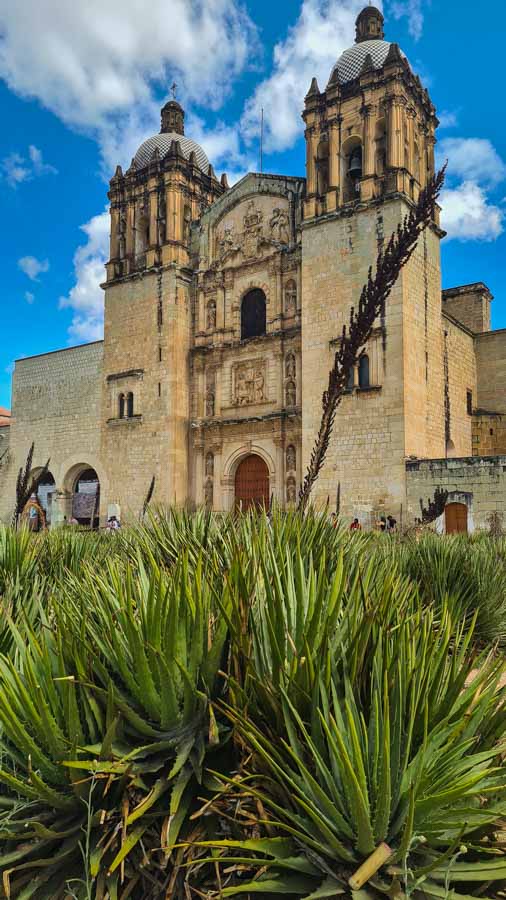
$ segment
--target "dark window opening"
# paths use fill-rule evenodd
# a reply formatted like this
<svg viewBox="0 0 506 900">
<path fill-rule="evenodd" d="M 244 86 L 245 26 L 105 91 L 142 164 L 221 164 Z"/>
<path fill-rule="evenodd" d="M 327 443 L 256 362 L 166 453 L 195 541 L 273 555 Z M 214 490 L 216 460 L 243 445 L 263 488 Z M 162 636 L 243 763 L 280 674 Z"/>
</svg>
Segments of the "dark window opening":
<svg viewBox="0 0 506 900">
<path fill-rule="evenodd" d="M 317 191 L 319 196 L 323 196 L 329 190 L 329 144 L 328 139 L 325 135 L 319 142 L 317 150 Z"/>
<path fill-rule="evenodd" d="M 262 335 L 266 333 L 266 300 L 264 292 L 260 289 L 253 289 L 246 294 L 243 298 L 241 306 L 241 340 Z"/>
<path fill-rule="evenodd" d="M 370 386 L 370 374 L 369 357 L 365 354 L 360 357 L 359 364 L 359 388 L 365 388 Z"/>
<path fill-rule="evenodd" d="M 120 394 L 118 400 L 118 414 L 119 418 L 123 418 L 125 414 L 125 398 L 124 394 Z"/>
<path fill-rule="evenodd" d="M 128 392 L 126 400 L 126 413 L 128 418 L 133 417 L 134 413 L 134 396 L 132 392 Z"/>
<path fill-rule="evenodd" d="M 160 345 L 159 350 L 159 362 L 163 361 L 162 360 L 162 348 Z"/>
<path fill-rule="evenodd" d="M 472 415 L 473 411 L 473 396 L 472 391 L 468 390 L 466 393 L 466 401 L 467 411 L 468 415 Z"/>
<path fill-rule="evenodd" d="M 161 383 L 158 383 L 158 397 L 161 397 Z"/>
<path fill-rule="evenodd" d="M 162 301 L 160 300 L 158 301 L 157 312 L 157 320 L 158 328 L 162 328 L 161 327 L 163 323 L 163 310 Z"/>
<path fill-rule="evenodd" d="M 355 371 L 353 366 L 350 370 L 348 377 L 347 386 L 347 390 L 351 391 L 353 389 L 355 381 Z"/>
<path fill-rule="evenodd" d="M 493 436 L 493 428 L 490 428 L 489 430 L 490 436 Z"/>
</svg>

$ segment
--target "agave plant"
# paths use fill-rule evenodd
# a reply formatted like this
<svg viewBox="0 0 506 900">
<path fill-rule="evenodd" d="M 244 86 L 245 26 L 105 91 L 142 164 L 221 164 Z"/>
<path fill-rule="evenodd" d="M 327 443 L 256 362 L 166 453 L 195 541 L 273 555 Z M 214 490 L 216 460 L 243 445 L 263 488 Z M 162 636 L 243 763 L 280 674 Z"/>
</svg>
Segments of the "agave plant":
<svg viewBox="0 0 506 900">
<path fill-rule="evenodd" d="M 151 568 L 111 562 L 102 573 L 85 566 L 79 576 L 68 576 L 64 595 L 53 601 L 54 630 L 44 629 L 40 640 L 33 631 L 26 646 L 18 635 L 21 657 L 19 667 L 6 658 L 0 661 L 0 742 L 2 750 L 0 824 L 4 850 L 0 862 L 6 897 L 66 898 L 70 884 L 77 897 L 114 898 L 123 890 L 133 897 L 162 896 L 163 885 L 170 879 L 169 855 L 191 806 L 207 756 L 217 750 L 223 735 L 213 710 L 227 627 L 214 616 L 212 595 L 199 566 L 191 575 L 184 559 L 170 576 L 152 561 Z"/>
<path fill-rule="evenodd" d="M 383 844 L 387 847 L 380 873 L 373 871 L 363 897 L 395 892 L 438 897 L 470 891 L 469 881 L 491 897 L 506 877 L 504 847 L 494 836 L 506 811 L 506 765 L 504 760 L 506 721 L 506 689 L 498 686 L 505 662 L 473 651 L 474 623 L 457 622 L 446 607 L 422 609 L 413 586 L 392 574 L 367 569 L 362 577 L 350 578 L 344 588 L 338 569 L 332 582 L 292 574 L 288 565 L 279 573 L 272 559 L 266 566 L 261 600 L 252 615 L 253 649 L 248 658 L 248 686 L 234 689 L 226 711 L 249 763 L 239 779 L 224 780 L 224 792 L 258 798 L 265 813 L 258 817 L 258 827 L 283 837 L 254 846 L 250 841 L 210 841 L 223 855 L 222 864 L 256 868 L 258 877 L 223 888 L 222 896 L 246 893 L 284 893 L 294 897 L 331 897 L 349 889 L 349 880 Z"/>
</svg>

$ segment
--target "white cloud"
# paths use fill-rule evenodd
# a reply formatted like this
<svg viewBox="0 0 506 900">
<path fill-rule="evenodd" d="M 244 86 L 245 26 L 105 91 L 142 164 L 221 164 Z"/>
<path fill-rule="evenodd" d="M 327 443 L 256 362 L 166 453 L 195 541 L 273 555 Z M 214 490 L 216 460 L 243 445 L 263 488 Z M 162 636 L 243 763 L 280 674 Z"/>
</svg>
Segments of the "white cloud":
<svg viewBox="0 0 506 900">
<path fill-rule="evenodd" d="M 47 174 L 57 174 L 57 169 L 53 166 L 44 162 L 41 150 L 34 145 L 30 145 L 28 149 L 28 156 L 26 157 L 17 152 L 12 153 L 3 159 L 0 163 L 0 171 L 7 182 L 11 187 L 15 187 L 22 182 L 29 181 L 36 177 Z"/>
<path fill-rule="evenodd" d="M 33 293 L 32 292 L 26 291 L 24 294 L 24 298 L 26 302 L 30 305 L 34 304 L 35 297 Z"/>
<path fill-rule="evenodd" d="M 408 18 L 408 29 L 411 36 L 418 42 L 423 32 L 424 19 L 423 8 L 424 0 L 394 0 L 391 4 L 391 12 L 395 19 L 399 19 L 404 17 Z"/>
<path fill-rule="evenodd" d="M 458 123 L 457 115 L 454 111 L 443 110 L 437 114 L 439 119 L 440 127 L 442 129 L 455 127 Z"/>
<path fill-rule="evenodd" d="M 59 303 L 60 308 L 71 308 L 74 312 L 72 322 L 68 330 L 69 342 L 77 343 L 101 339 L 103 335 L 103 292 L 99 285 L 105 280 L 104 266 L 109 256 L 109 237 L 110 221 L 108 211 L 104 211 L 80 227 L 88 237 L 86 244 L 78 248 L 74 256 L 75 283 L 67 297 L 61 297 Z"/>
<path fill-rule="evenodd" d="M 504 213 L 499 207 L 489 202 L 485 190 L 473 181 L 466 181 L 454 188 L 446 188 L 441 192 L 440 203 L 442 208 L 441 221 L 442 226 L 448 233 L 449 239 L 490 241 L 497 239 L 503 231 Z"/>
<path fill-rule="evenodd" d="M 33 281 L 38 281 L 38 275 L 47 272 L 50 266 L 48 260 L 39 260 L 33 256 L 26 256 L 18 259 L 18 267 Z"/>
<path fill-rule="evenodd" d="M 437 146 L 437 154 L 440 161 L 448 159 L 448 175 L 460 178 L 466 181 L 471 180 L 491 187 L 496 185 L 506 178 L 506 166 L 489 139 L 475 138 L 445 138 Z"/>
<path fill-rule="evenodd" d="M 45 0 L 42 16 L 39 0 L 0 0 L 0 73 L 10 88 L 22 96 L 35 97 L 68 124 L 90 134 L 99 140 L 107 165 L 111 169 L 117 162 L 128 163 L 135 147 L 158 123 L 158 93 L 165 93 L 173 78 L 181 82 L 185 98 L 217 109 L 233 85 L 234 79 L 256 56 L 256 29 L 243 7 L 235 0 L 170 0 L 152 0 L 147 8 L 137 0 L 89 0 L 85 3 L 69 4 L 67 0 Z M 37 27 L 27 27 L 27 22 L 37 22 Z"/>
<path fill-rule="evenodd" d="M 321 90 L 326 86 L 333 66 L 342 52 L 354 42 L 356 17 L 364 5 L 364 0 L 304 0 L 297 23 L 290 28 L 285 39 L 274 47 L 273 71 L 270 77 L 259 84 L 253 95 L 246 104 L 241 123 L 242 131 L 248 142 L 258 141 L 262 106 L 264 110 L 265 147 L 268 152 L 285 149 L 293 144 L 302 133 L 301 112 L 303 99 L 309 88 L 312 77 L 317 76 Z"/>
</svg>

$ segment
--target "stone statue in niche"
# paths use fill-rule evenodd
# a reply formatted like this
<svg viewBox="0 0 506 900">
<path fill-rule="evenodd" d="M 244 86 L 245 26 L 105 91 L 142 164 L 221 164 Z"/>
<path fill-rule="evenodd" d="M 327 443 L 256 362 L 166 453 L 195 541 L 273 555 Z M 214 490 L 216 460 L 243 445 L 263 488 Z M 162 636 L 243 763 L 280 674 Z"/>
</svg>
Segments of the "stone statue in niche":
<svg viewBox="0 0 506 900">
<path fill-rule="evenodd" d="M 285 312 L 288 317 L 296 315 L 297 305 L 297 291 L 295 282 L 291 280 L 286 284 L 285 291 Z"/>
<path fill-rule="evenodd" d="M 206 508 L 211 509 L 213 506 L 213 481 L 210 479 L 208 479 L 205 484 L 204 489 L 204 496 L 205 504 Z"/>
<path fill-rule="evenodd" d="M 210 417 L 214 417 L 215 413 L 215 396 L 214 392 L 212 388 L 208 388 L 206 395 L 206 416 Z"/>
<path fill-rule="evenodd" d="M 119 216 L 118 222 L 119 242 L 119 254 L 120 258 L 124 258 L 126 251 L 126 215 L 124 210 L 121 210 Z"/>
<path fill-rule="evenodd" d="M 286 467 L 288 471 L 292 471 L 296 469 L 296 451 L 294 445 L 290 444 L 286 450 Z"/>
<path fill-rule="evenodd" d="M 212 452 L 209 452 L 206 456 L 205 468 L 205 472 L 206 476 L 212 477 L 214 474 L 214 456 Z"/>
<path fill-rule="evenodd" d="M 289 243 L 289 220 L 285 209 L 275 208 L 269 223 L 271 239 L 277 242 L 286 244 Z"/>
<path fill-rule="evenodd" d="M 215 329 L 216 325 L 216 304 L 214 300 L 210 300 L 207 305 L 207 309 L 206 326 L 207 330 L 211 330 Z"/>
<path fill-rule="evenodd" d="M 225 227 L 223 234 L 218 240 L 217 253 L 218 258 L 221 263 L 225 263 L 227 259 L 239 251 L 239 247 L 233 235 L 232 229 L 229 227 Z"/>
<path fill-rule="evenodd" d="M 294 380 L 289 380 L 286 384 L 285 393 L 286 391 L 286 406 L 296 406 L 296 386 Z"/>
<path fill-rule="evenodd" d="M 265 363 L 258 363 L 256 364 L 246 364 L 236 367 L 234 382 L 235 386 L 234 395 L 234 402 L 236 406 L 241 406 L 265 401 Z"/>
<path fill-rule="evenodd" d="M 191 226 L 191 210 L 189 206 L 184 207 L 183 230 L 183 241 L 188 244 L 190 240 Z"/>
<path fill-rule="evenodd" d="M 241 248 L 246 258 L 251 258 L 259 255 L 263 232 L 263 213 L 255 207 L 254 201 L 250 200 L 247 206 L 246 213 L 243 219 L 244 229 Z"/>
<path fill-rule="evenodd" d="M 296 485 L 295 478 L 289 477 L 287 481 L 286 494 L 287 498 L 287 502 L 291 504 L 296 502 Z"/>
<path fill-rule="evenodd" d="M 296 377 L 296 364 L 295 357 L 293 353 L 289 353 L 286 358 L 285 367 L 285 376 L 292 379 Z"/>
</svg>

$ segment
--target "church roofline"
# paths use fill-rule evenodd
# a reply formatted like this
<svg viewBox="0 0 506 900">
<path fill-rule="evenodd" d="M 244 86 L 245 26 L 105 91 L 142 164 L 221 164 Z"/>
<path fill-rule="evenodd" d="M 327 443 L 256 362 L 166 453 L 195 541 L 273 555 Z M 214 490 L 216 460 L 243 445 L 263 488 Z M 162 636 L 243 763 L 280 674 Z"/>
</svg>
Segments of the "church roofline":
<svg viewBox="0 0 506 900">
<path fill-rule="evenodd" d="M 473 292 L 481 292 L 487 294 L 490 300 L 494 299 L 493 295 L 487 285 L 483 282 L 476 282 L 443 289 L 442 292 L 443 299 L 450 297 L 459 296 L 457 295 Z"/>
<path fill-rule="evenodd" d="M 45 356 L 53 355 L 63 353 L 104 343 L 103 339 L 101 340 L 93 341 L 68 347 L 31 355 L 22 357 L 14 360 L 15 364 L 22 363 Z"/>
</svg>

